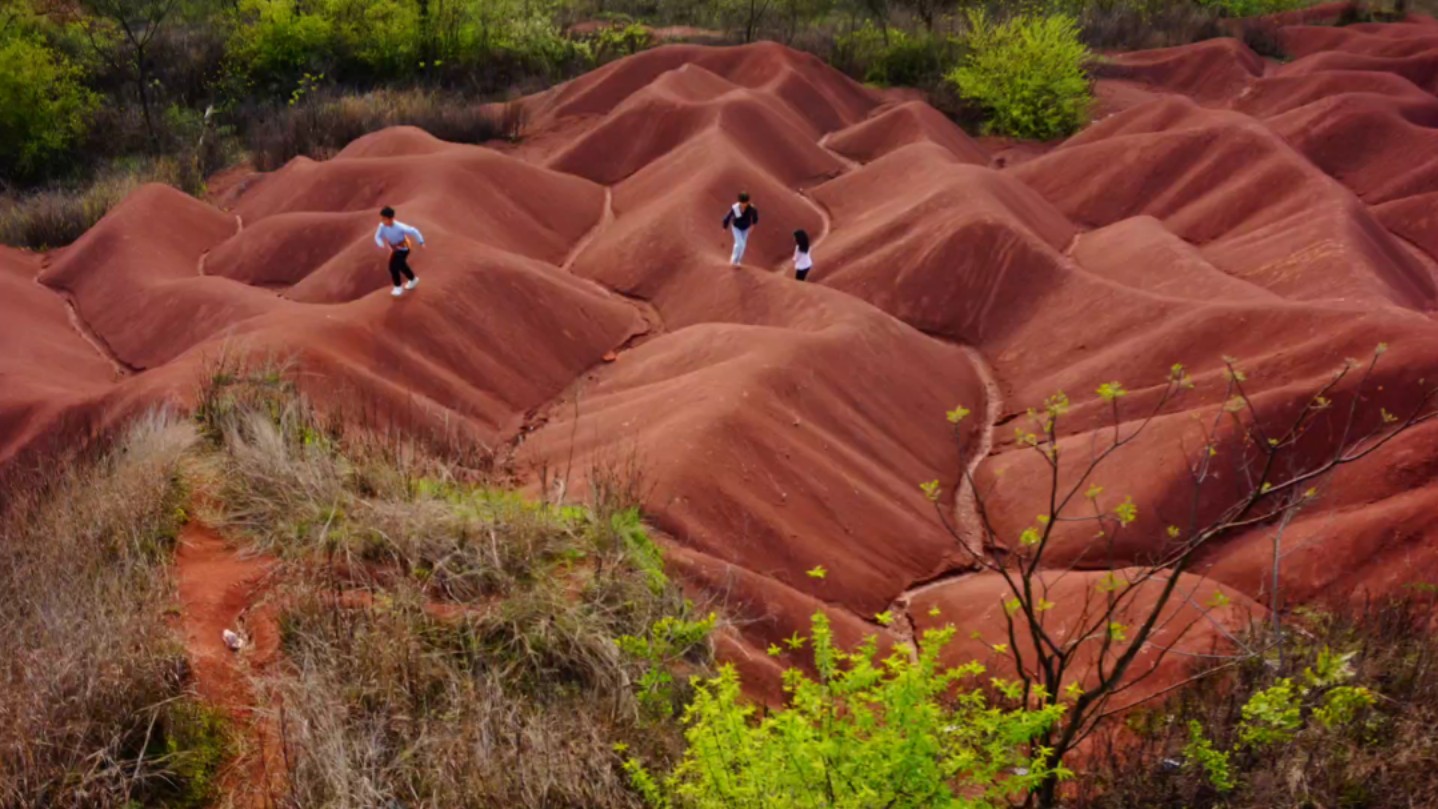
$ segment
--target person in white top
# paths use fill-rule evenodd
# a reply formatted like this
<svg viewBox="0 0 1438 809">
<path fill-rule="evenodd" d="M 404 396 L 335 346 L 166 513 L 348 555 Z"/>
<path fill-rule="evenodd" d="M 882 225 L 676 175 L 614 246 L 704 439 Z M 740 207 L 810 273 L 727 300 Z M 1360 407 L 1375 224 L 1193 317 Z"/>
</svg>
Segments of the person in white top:
<svg viewBox="0 0 1438 809">
<path fill-rule="evenodd" d="M 807 233 L 803 229 L 794 231 L 793 235 L 796 243 L 796 247 L 794 255 L 795 276 L 797 280 L 804 281 L 813 265 L 810 248 L 810 241 Z"/>
<path fill-rule="evenodd" d="M 375 242 L 379 247 L 390 249 L 389 269 L 393 284 L 392 297 L 401 297 L 406 290 L 413 290 L 418 284 L 418 278 L 408 265 L 408 259 L 412 244 L 426 245 L 423 236 L 417 228 L 396 220 L 394 208 L 386 206 L 380 211 L 381 223 L 375 232 Z M 402 277 L 409 279 L 402 284 Z"/>
</svg>

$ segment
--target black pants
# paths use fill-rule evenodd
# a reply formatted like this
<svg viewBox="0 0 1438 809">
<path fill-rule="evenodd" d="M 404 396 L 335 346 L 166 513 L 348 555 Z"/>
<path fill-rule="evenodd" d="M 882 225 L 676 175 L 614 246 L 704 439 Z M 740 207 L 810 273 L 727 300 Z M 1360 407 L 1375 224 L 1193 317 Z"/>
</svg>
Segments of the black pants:
<svg viewBox="0 0 1438 809">
<path fill-rule="evenodd" d="M 409 249 L 392 250 L 388 266 L 395 287 L 401 286 L 402 276 L 411 280 L 415 278 L 413 271 L 409 268 L 407 261 L 409 254 Z"/>
<path fill-rule="evenodd" d="M 811 268 L 806 268 L 804 269 L 797 269 L 795 275 L 796 279 L 803 282 L 806 278 Z"/>
</svg>

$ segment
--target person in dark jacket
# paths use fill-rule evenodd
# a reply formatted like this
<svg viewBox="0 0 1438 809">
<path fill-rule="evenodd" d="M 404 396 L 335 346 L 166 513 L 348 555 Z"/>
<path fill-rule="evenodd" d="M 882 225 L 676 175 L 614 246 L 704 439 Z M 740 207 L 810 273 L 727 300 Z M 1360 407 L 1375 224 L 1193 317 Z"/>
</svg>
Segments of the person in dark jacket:
<svg viewBox="0 0 1438 809">
<path fill-rule="evenodd" d="M 759 216 L 757 208 L 752 205 L 748 194 L 740 192 L 738 200 L 726 214 L 721 227 L 732 231 L 734 242 L 731 263 L 734 267 L 740 267 L 752 227 L 758 224 Z"/>
</svg>

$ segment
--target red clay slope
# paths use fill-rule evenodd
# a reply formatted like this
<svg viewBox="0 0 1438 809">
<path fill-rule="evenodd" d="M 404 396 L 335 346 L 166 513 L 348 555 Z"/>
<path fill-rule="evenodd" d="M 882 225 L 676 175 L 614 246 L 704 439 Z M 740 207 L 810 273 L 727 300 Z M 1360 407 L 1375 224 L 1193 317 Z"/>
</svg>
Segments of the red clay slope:
<svg viewBox="0 0 1438 809">
<path fill-rule="evenodd" d="M 874 613 L 907 608 L 921 629 L 931 607 L 983 634 L 1001 626 L 994 581 L 975 575 L 916 483 L 936 478 L 948 491 L 967 470 L 991 493 L 985 505 L 1006 539 L 1030 524 L 1045 490 L 1045 462 L 1011 437 L 1026 408 L 1063 389 L 1077 402 L 1062 424 L 1066 466 L 1107 434 L 1091 391 L 1116 378 L 1130 387 L 1119 414 L 1129 424 L 1152 403 L 1173 362 L 1192 368 L 1196 387 L 1102 478 L 1108 493 L 1140 502 L 1140 518 L 1109 547 L 1078 528 L 1057 533 L 1056 564 L 1099 569 L 1149 559 L 1169 542 L 1164 528 L 1191 506 L 1184 463 L 1226 396 L 1221 357 L 1242 358 L 1254 403 L 1267 421 L 1295 411 L 1343 359 L 1391 344 L 1365 411 L 1401 410 L 1416 379 L 1438 379 L 1437 242 L 1438 163 L 1428 167 L 1438 121 L 1438 25 L 1336 28 L 1282 27 L 1293 62 L 1267 62 L 1233 39 L 1112 58 L 1099 94 L 1122 104 L 1078 136 L 1008 170 L 931 107 L 884 99 L 812 59 L 776 45 L 655 48 L 523 101 L 525 138 L 493 148 L 445 143 L 408 127 L 367 135 L 326 163 L 299 159 L 235 193 L 228 212 L 154 186 L 140 190 L 73 246 L 44 257 L 0 251 L 0 465 L 156 402 L 184 404 L 215 357 L 287 358 L 317 401 L 385 427 L 462 436 L 515 456 L 523 467 L 568 470 L 575 493 L 593 470 L 635 463 L 645 480 L 645 506 L 684 581 L 726 603 L 740 620 L 724 652 L 771 686 L 778 667 L 762 651 L 825 609 L 846 639 L 883 629 Z M 1438 502 L 1438 427 L 1427 427 L 1341 473 L 1288 529 L 1296 543 L 1282 574 L 1287 598 L 1318 598 L 1438 576 L 1438 545 L 1427 517 Z M 1210 549 L 1186 591 L 1233 593 L 1232 623 L 1269 600 L 1272 527 L 1259 525 Z M 429 245 L 412 259 L 425 284 L 396 302 L 371 235 L 382 203 L 423 229 Z M 720 219 L 737 190 L 749 190 L 763 215 L 743 269 L 731 269 Z M 796 227 L 815 238 L 812 283 L 794 283 L 787 269 Z M 1230 477 L 1199 498 L 1200 513 L 1217 514 L 1236 493 Z M 958 403 L 974 411 L 956 438 L 943 413 Z M 939 504 L 970 533 L 972 502 Z M 1197 650 L 1213 639 L 1205 620 L 1180 645 Z M 1302 451 L 1315 458 L 1333 438 L 1319 430 Z M 1087 588 L 1091 575 L 1054 576 L 1065 588 Z M 1242 458 L 1243 445 L 1224 439 L 1219 450 Z"/>
</svg>

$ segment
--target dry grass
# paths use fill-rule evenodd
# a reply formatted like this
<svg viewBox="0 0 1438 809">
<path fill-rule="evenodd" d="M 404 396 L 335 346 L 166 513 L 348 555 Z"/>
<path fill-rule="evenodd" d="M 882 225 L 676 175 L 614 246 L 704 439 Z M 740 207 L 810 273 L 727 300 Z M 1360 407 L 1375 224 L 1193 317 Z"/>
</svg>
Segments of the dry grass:
<svg viewBox="0 0 1438 809">
<path fill-rule="evenodd" d="M 288 804 L 296 806 L 638 807 L 613 744 L 621 742 L 652 761 L 668 761 L 680 744 L 677 723 L 642 706 L 635 687 L 649 664 L 622 653 L 615 640 L 624 635 L 643 636 L 662 617 L 691 617 L 693 609 L 663 574 L 662 561 L 626 498 L 634 483 L 600 475 L 592 502 L 579 507 L 536 501 L 470 481 L 443 461 L 416 451 L 405 452 L 322 426 L 301 399 L 274 375 L 225 373 L 201 397 L 201 421 L 215 448 L 207 475 L 217 483 L 213 523 L 288 561 L 274 598 L 280 606 L 283 665 L 268 673 L 256 692 L 271 695 L 288 765 Z M 673 663 L 700 672 L 711 655 L 703 641 Z M 678 705 L 688 696 L 682 681 L 671 696 Z"/>
<path fill-rule="evenodd" d="M 197 192 L 196 180 L 186 172 L 178 160 L 163 158 L 139 163 L 117 164 L 84 185 L 62 186 L 26 194 L 0 196 L 0 244 L 37 249 L 50 249 L 66 245 L 77 239 L 134 190 L 147 183 L 159 182 Z"/>
<path fill-rule="evenodd" d="M 159 415 L 141 419 L 98 461 L 62 463 L 44 487 L 8 492 L 0 525 L 0 677 L 0 805 L 11 807 L 57 807 L 149 805 L 195 806 L 208 800 L 212 777 L 225 752 L 218 720 L 187 697 L 184 655 L 164 620 L 173 592 L 165 570 L 179 524 L 184 518 L 178 466 L 195 439 L 192 428 Z"/>
<path fill-rule="evenodd" d="M 1167 809 L 1301 809 L 1312 807 L 1399 809 L 1431 805 L 1438 795 L 1438 769 L 1432 765 L 1438 750 L 1438 639 L 1431 633 L 1435 586 L 1424 585 L 1367 605 L 1346 606 L 1333 613 L 1300 610 L 1291 617 L 1282 655 L 1271 654 L 1200 682 L 1168 704 L 1131 715 L 1127 731 L 1098 752 L 1095 771 L 1080 781 L 1085 793 L 1076 805 L 1092 809 L 1126 809 L 1137 806 Z M 1365 686 L 1380 695 L 1375 706 L 1355 722 L 1330 729 L 1317 724 L 1302 731 L 1291 742 L 1234 756 L 1232 770 L 1238 785 L 1231 793 L 1217 793 L 1195 768 L 1164 766 L 1163 761 L 1182 762 L 1189 721 L 1197 721 L 1220 749 L 1232 748 L 1242 722 L 1242 708 L 1252 695 L 1286 676 L 1302 683 L 1304 667 L 1311 665 L 1318 650 L 1326 647 L 1340 653 L 1352 652 L 1353 685 Z"/>
<path fill-rule="evenodd" d="M 328 157 L 361 136 L 390 126 L 415 125 L 443 140 L 466 143 L 480 143 L 518 130 L 514 123 L 496 121 L 478 101 L 456 93 L 422 89 L 381 89 L 357 95 L 346 95 L 326 92 L 303 98 L 289 106 L 241 110 L 235 117 L 244 122 L 245 142 L 255 166 L 262 170 L 272 170 L 283 165 L 295 156 Z"/>
</svg>

